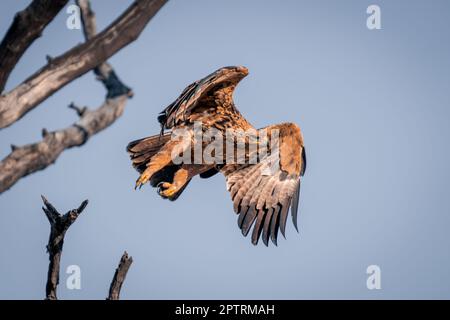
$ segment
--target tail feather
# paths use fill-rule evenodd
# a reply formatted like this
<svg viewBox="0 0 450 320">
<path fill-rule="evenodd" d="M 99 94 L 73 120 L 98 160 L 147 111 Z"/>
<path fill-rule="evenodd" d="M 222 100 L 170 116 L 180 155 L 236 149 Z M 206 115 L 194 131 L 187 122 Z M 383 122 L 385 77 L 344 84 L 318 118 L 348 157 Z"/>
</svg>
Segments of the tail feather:
<svg viewBox="0 0 450 320">
<path fill-rule="evenodd" d="M 156 135 L 133 141 L 128 144 L 126 151 L 130 153 L 130 157 L 132 161 L 133 166 L 138 172 L 142 173 L 145 169 L 147 164 L 150 160 L 170 139 L 171 134 L 169 133 L 162 135 Z"/>
<path fill-rule="evenodd" d="M 133 141 L 129 143 L 126 149 L 130 156 L 133 166 L 141 175 L 147 167 L 147 165 L 166 143 L 170 141 L 171 133 L 168 133 L 163 135 L 156 135 Z M 158 183 L 165 182 L 173 183 L 175 174 L 181 167 L 181 165 L 176 165 L 172 164 L 166 166 L 153 174 L 150 180 L 150 185 L 153 187 L 158 187 Z M 174 201 L 179 197 L 189 183 L 190 179 L 168 200 Z"/>
</svg>

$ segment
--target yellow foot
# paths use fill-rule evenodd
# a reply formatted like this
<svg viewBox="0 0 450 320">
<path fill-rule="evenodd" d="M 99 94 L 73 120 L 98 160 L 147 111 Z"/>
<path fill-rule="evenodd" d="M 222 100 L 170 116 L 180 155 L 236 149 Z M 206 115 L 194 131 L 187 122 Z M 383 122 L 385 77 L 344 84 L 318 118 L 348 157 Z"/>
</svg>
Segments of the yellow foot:
<svg viewBox="0 0 450 320">
<path fill-rule="evenodd" d="M 141 175 L 136 182 L 135 187 L 135 189 L 140 188 L 147 182 L 149 181 L 150 177 L 150 176 L 149 172 L 145 171 L 144 171 Z"/>
<path fill-rule="evenodd" d="M 162 182 L 158 184 L 158 193 L 161 197 L 166 198 L 171 198 L 177 193 L 178 189 L 176 185 L 166 182 Z"/>
</svg>

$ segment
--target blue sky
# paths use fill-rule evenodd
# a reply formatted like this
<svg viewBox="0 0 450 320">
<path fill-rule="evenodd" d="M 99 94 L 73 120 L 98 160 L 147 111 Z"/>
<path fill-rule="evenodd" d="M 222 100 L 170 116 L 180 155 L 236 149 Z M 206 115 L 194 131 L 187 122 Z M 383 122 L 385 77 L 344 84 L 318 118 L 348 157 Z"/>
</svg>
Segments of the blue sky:
<svg viewBox="0 0 450 320">
<path fill-rule="evenodd" d="M 45 194 L 61 212 L 76 207 L 88 197 L 90 204 L 67 233 L 63 254 L 59 297 L 67 299 L 101 299 L 105 297 L 116 266 L 123 251 L 127 250 L 134 259 L 122 291 L 122 299 L 242 299 L 450 298 L 450 257 L 448 253 L 450 218 L 448 152 L 450 87 L 449 1 L 424 1 L 243 1 L 171 0 L 151 21 L 138 40 L 115 55 L 110 61 L 119 76 L 135 93 L 124 114 L 113 126 L 93 137 L 85 146 L 64 152 L 55 164 L 43 171 L 22 179 L 0 198 L 0 298 L 42 299 L 44 294 L 48 257 L 45 251 L 49 227 L 41 207 L 40 195 Z M 287 228 L 287 240 L 280 239 L 278 247 L 254 246 L 240 234 L 224 178 L 218 175 L 208 180 L 195 179 L 176 202 L 161 200 L 149 186 L 136 192 L 133 187 L 137 174 L 131 166 L 124 148 L 129 141 L 159 132 L 156 115 L 177 97 L 186 85 L 220 67 L 228 65 L 244 65 L 251 71 L 235 91 L 235 101 L 242 114 L 256 127 L 288 121 L 301 125 L 308 153 L 308 167 L 302 185 L 298 235 L 290 223 Z M 66 106 L 71 102 L 96 108 L 104 101 L 105 91 L 91 72 L 68 85 L 12 126 L 0 131 L 0 157 L 6 157 L 11 143 L 19 145 L 39 140 L 42 127 L 52 130 L 68 126 L 76 120 L 75 113 Z M 81 31 L 66 29 L 67 14 L 63 10 L 26 53 L 10 77 L 7 88 L 11 89 L 45 64 L 45 55 L 57 56 L 83 40 Z M 132 2 L 95 0 L 91 2 L 97 16 L 99 30 L 103 29 Z M 15 13 L 30 1 L 1 1 L 0 30 L 6 31 Z M 70 264 L 81 267 L 81 290 L 67 290 L 65 270 Z M 381 7 L 382 30 L 368 30 L 366 8 L 373 3 Z M 366 269 L 370 264 L 381 267 L 382 290 L 368 290 Z"/>
</svg>

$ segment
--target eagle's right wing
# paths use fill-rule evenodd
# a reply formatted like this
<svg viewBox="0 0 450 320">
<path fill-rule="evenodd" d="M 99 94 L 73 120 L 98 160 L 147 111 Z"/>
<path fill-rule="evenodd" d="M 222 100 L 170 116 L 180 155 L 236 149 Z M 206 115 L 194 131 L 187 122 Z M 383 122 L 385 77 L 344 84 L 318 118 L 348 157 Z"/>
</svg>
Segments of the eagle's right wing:
<svg viewBox="0 0 450 320">
<path fill-rule="evenodd" d="M 284 235 L 289 208 L 291 208 L 291 213 L 294 226 L 297 230 L 297 216 L 301 177 L 305 173 L 306 163 L 306 156 L 302 138 L 299 128 L 291 123 L 277 126 L 281 128 L 278 150 L 265 157 L 256 164 L 239 165 L 228 164 L 220 171 L 226 176 L 227 188 L 231 196 L 235 213 L 239 214 L 238 223 L 243 235 L 247 235 L 253 224 L 252 243 L 256 245 L 260 236 L 267 247 L 269 237 L 276 246 L 278 230 Z"/>
</svg>

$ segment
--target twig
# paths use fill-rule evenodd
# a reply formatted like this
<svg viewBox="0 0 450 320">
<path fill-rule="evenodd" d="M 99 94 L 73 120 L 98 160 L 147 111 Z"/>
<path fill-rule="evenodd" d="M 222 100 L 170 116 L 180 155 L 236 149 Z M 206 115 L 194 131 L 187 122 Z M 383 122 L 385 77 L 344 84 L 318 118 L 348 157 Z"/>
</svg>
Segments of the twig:
<svg viewBox="0 0 450 320">
<path fill-rule="evenodd" d="M 99 65 L 125 46 L 135 40 L 150 20 L 168 0 L 136 0 L 133 4 L 115 21 L 103 31 L 93 37 L 86 42 L 71 49 L 59 57 L 55 57 L 52 61 L 14 89 L 0 97 L 0 129 L 12 124 L 47 98 L 67 84 Z M 105 81 L 115 82 L 116 78 L 113 73 L 109 73 Z M 112 91 L 110 98 L 119 95 L 123 92 Z"/>
<path fill-rule="evenodd" d="M 133 260 L 131 256 L 129 257 L 127 252 L 125 251 L 121 258 L 119 265 L 115 272 L 113 279 L 110 286 L 109 293 L 107 300 L 119 300 L 121 288 L 123 283 L 125 279 L 130 266 L 132 264 Z"/>
<path fill-rule="evenodd" d="M 110 64 L 105 61 L 99 65 L 95 67 L 93 71 L 96 75 L 98 80 L 102 82 L 107 90 L 107 98 L 113 98 L 125 94 L 131 97 L 133 94 L 130 88 L 123 84 L 114 71 Z M 83 32 L 86 40 L 88 41 L 96 36 L 96 26 L 95 13 L 91 10 L 90 0 L 77 0 L 76 3 L 80 8 L 83 27 Z"/>
<path fill-rule="evenodd" d="M 34 0 L 29 6 L 15 15 L 14 19 L 5 36 L 0 44 L 0 93 L 2 92 L 9 76 L 11 72 L 27 49 L 37 38 L 41 36 L 43 30 L 54 18 L 61 9 L 67 4 L 68 0 L 56 0 L 52 1 L 44 0 Z"/>
<path fill-rule="evenodd" d="M 46 215 L 51 226 L 51 230 L 47 247 L 47 251 L 49 255 L 49 264 L 46 288 L 46 300 L 57 300 L 57 287 L 59 283 L 60 262 L 64 241 L 65 233 L 83 211 L 88 204 L 88 200 L 83 201 L 77 209 L 70 210 L 62 216 L 51 203 L 43 196 L 41 196 L 45 206 L 42 208 Z"/>
</svg>

